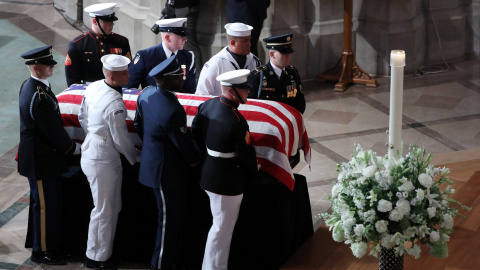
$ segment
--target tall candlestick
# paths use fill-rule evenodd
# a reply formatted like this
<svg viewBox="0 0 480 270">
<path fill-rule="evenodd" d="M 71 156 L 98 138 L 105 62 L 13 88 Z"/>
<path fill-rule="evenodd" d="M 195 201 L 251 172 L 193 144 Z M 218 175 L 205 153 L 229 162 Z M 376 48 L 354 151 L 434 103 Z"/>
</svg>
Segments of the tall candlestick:
<svg viewBox="0 0 480 270">
<path fill-rule="evenodd" d="M 402 50 L 392 50 L 390 62 L 391 70 L 391 79 L 390 102 L 389 129 L 389 143 L 388 156 L 389 160 L 395 159 L 400 157 L 401 153 L 402 127 L 402 122 L 403 90 L 404 69 L 405 63 L 405 52 Z"/>
</svg>

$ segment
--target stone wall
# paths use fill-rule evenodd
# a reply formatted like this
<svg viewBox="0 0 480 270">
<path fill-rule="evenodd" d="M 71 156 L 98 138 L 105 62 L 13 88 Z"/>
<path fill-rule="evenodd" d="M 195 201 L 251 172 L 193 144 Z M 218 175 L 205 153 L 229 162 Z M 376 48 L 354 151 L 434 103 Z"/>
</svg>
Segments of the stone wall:
<svg viewBox="0 0 480 270">
<path fill-rule="evenodd" d="M 478 57 L 480 53 L 480 0 L 353 0 L 353 48 L 358 63 L 364 70 L 373 75 L 389 75 L 389 52 L 394 49 L 402 49 L 407 52 L 405 75 L 413 75 L 422 66 L 442 63 L 444 58 L 447 62 L 459 61 L 469 57 Z M 267 11 L 268 17 L 265 21 L 260 40 L 268 36 L 286 33 L 294 33 L 293 46 L 296 51 L 291 63 L 296 66 L 304 79 L 313 79 L 338 61 L 342 50 L 343 32 L 343 0 L 271 0 L 271 5 Z M 115 25 L 114 31 L 129 38 L 133 54 L 138 50 L 157 44 L 161 41 L 160 35 L 153 34 L 150 29 L 158 19 L 165 4 L 165 0 L 116 0 L 118 7 L 116 13 L 119 18 Z M 224 25 L 226 21 L 225 16 L 225 2 L 221 0 L 200 0 L 201 6 L 197 30 L 204 62 L 226 45 Z M 70 18 L 75 20 L 77 12 L 76 0 L 55 0 L 55 5 L 65 10 Z M 261 60 L 267 62 L 265 44 L 261 41 L 258 45 Z M 111 2 L 110 0 L 84 0 L 84 7 L 94 3 Z M 88 27 L 91 23 L 88 14 L 84 13 L 84 21 Z"/>
</svg>

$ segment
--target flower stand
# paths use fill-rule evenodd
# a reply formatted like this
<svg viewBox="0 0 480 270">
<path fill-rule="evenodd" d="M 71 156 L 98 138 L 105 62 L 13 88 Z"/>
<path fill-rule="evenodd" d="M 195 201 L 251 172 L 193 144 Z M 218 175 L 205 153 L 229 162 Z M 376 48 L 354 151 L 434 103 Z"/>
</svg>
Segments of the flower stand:
<svg viewBox="0 0 480 270">
<path fill-rule="evenodd" d="M 397 256 L 395 255 L 395 251 L 392 247 L 391 249 L 387 249 L 383 247 L 381 247 L 379 262 L 379 269 L 382 270 L 403 270 L 404 260 L 403 255 L 401 256 Z"/>
</svg>

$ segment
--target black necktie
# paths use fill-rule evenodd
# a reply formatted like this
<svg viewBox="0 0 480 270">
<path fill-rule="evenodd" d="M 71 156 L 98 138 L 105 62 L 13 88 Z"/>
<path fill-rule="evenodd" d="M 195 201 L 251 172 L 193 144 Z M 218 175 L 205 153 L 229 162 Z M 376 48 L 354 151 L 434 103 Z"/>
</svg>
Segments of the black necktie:
<svg viewBox="0 0 480 270">
<path fill-rule="evenodd" d="M 173 51 L 170 57 L 175 56 L 175 53 Z"/>
</svg>

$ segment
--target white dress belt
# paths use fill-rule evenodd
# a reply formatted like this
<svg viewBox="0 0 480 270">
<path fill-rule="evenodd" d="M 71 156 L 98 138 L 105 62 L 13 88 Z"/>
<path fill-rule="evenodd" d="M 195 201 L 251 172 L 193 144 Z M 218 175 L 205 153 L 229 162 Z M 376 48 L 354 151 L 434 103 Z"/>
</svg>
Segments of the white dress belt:
<svg viewBox="0 0 480 270">
<path fill-rule="evenodd" d="M 215 157 L 228 158 L 232 158 L 238 155 L 238 153 L 237 152 L 233 152 L 225 153 L 212 150 L 211 150 L 207 148 L 207 152 L 210 156 Z"/>
</svg>

